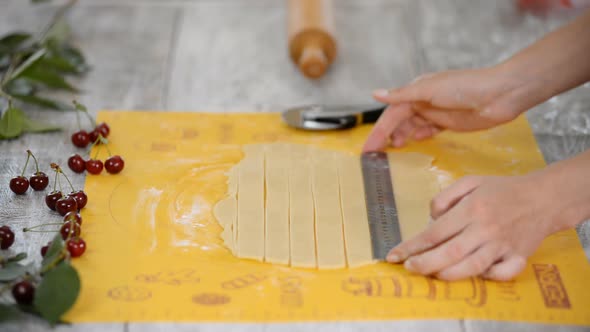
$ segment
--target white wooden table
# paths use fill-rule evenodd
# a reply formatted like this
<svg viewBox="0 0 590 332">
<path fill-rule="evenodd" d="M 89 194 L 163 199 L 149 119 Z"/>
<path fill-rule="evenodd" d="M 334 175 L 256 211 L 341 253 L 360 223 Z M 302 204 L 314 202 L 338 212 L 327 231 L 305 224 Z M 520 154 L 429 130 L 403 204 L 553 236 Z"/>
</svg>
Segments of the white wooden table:
<svg viewBox="0 0 590 332">
<path fill-rule="evenodd" d="M 277 111 L 286 106 L 312 102 L 365 104 L 371 102 L 370 93 L 374 88 L 401 85 L 421 73 L 446 69 L 484 66 L 496 63 L 564 22 L 564 18 L 545 20 L 516 14 L 511 0 L 492 1 L 482 0 L 337 0 L 336 17 L 340 54 L 326 78 L 313 82 L 303 78 L 289 61 L 287 53 L 284 0 L 82 0 L 71 12 L 69 18 L 74 28 L 76 41 L 86 53 L 93 70 L 77 82 L 86 93 L 79 97 L 93 112 L 102 109 L 210 111 Z M 446 320 L 437 321 L 348 322 L 283 324 L 121 323 L 78 324 L 58 327 L 61 331 L 261 331 L 292 331 L 318 329 L 329 331 L 475 331 L 505 330 L 519 331 L 590 331 L 590 328 L 487 321 Z M 17 140 L 0 143 L 0 224 L 8 223 L 17 228 L 50 220 L 41 198 L 43 194 L 29 192 L 35 199 L 14 196 L 7 186 L 9 179 L 20 171 L 27 147 L 36 152 L 42 164 L 56 160 L 64 165 L 70 153 L 69 134 L 76 129 L 75 115 L 36 109 L 31 116 L 64 125 L 64 132 L 44 135 L 27 135 Z M 539 144 L 548 162 L 563 159 L 590 147 L 590 84 L 553 99 L 528 113 Z M 25 0 L 0 0 L 0 35 L 18 29 L 35 31 L 48 21 L 60 1 L 33 7 Z M 14 251 L 28 251 L 30 257 L 38 257 L 39 244 L 47 242 L 49 235 L 28 232 L 25 239 L 17 239 Z M 44 331 L 49 326 L 35 318 L 0 325 L 1 331 Z M 586 223 L 577 230 L 586 252 L 590 258 L 590 224 Z M 83 186 L 83 177 L 76 177 L 76 185 Z M 68 100 L 74 96 L 62 95 Z"/>
</svg>

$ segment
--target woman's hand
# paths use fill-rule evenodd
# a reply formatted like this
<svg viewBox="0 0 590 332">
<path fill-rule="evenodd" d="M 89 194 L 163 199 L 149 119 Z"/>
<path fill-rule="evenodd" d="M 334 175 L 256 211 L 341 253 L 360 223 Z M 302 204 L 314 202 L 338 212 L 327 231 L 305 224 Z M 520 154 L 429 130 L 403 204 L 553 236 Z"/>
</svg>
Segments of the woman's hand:
<svg viewBox="0 0 590 332">
<path fill-rule="evenodd" d="M 508 280 L 513 278 L 525 268 L 527 259 L 536 249 L 545 237 L 557 231 L 573 227 L 590 216 L 590 186 L 586 172 L 590 162 L 590 151 L 573 159 L 552 165 L 546 169 L 525 176 L 499 177 L 470 176 L 462 179 L 442 191 L 431 203 L 431 214 L 434 221 L 424 232 L 392 249 L 386 259 L 394 263 L 405 261 L 405 267 L 410 271 L 425 275 L 432 275 L 445 280 L 456 280 L 474 276 L 481 276 L 495 280 Z"/>
<path fill-rule="evenodd" d="M 590 38 L 580 38 L 587 35 L 590 24 L 590 9 L 571 23 L 555 31 L 496 66 L 487 69 L 452 71 L 422 76 L 409 85 L 398 89 L 376 91 L 373 96 L 379 101 L 389 105 L 375 126 L 364 146 L 363 151 L 372 151 L 384 149 L 391 140 L 391 144 L 396 147 L 402 146 L 410 139 L 422 139 L 430 137 L 444 129 L 459 131 L 470 131 L 488 128 L 509 121 L 528 109 L 558 94 L 590 80 L 590 62 L 587 57 L 590 52 Z"/>
<path fill-rule="evenodd" d="M 389 142 L 395 147 L 403 146 L 410 139 L 421 140 L 432 136 L 444 129 L 459 131 L 471 131 L 489 128 L 510 121 L 531 106 L 528 98 L 522 98 L 519 87 L 519 81 L 512 78 L 499 67 L 485 69 L 452 71 L 423 75 L 405 87 L 391 90 L 379 90 L 374 93 L 374 98 L 389 105 L 376 124 L 368 138 L 363 149 L 365 151 L 381 150 L 387 146 Z"/>
</svg>

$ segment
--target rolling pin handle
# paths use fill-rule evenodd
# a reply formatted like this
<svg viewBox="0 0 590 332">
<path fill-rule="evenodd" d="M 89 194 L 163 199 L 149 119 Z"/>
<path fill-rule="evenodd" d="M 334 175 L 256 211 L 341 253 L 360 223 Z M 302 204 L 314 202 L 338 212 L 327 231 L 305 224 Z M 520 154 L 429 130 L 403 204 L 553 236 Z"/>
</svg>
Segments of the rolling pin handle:
<svg viewBox="0 0 590 332">
<path fill-rule="evenodd" d="M 322 76 L 325 72 L 329 65 L 329 61 L 323 49 L 317 45 L 312 44 L 305 47 L 298 61 L 298 65 L 300 69 L 307 77 L 314 78 L 318 78 Z"/>
</svg>

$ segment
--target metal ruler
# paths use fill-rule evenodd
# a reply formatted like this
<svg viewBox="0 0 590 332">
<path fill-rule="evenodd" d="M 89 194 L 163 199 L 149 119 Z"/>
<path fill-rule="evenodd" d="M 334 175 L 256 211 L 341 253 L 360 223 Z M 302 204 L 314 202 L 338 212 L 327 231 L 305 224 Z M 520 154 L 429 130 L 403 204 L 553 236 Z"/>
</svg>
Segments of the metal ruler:
<svg viewBox="0 0 590 332">
<path fill-rule="evenodd" d="M 369 226 L 372 244 L 373 258 L 377 260 L 384 260 L 389 250 L 401 242 L 401 235 L 390 170 L 387 154 L 383 152 L 364 153 L 361 157 L 361 165 L 364 182 L 365 196 Z"/>
</svg>

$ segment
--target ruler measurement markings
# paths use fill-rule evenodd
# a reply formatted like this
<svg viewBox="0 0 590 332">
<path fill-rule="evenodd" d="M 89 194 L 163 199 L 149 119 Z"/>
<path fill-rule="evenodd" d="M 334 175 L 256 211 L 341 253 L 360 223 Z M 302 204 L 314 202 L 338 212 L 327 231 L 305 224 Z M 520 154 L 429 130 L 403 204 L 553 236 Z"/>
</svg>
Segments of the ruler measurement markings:
<svg viewBox="0 0 590 332">
<path fill-rule="evenodd" d="M 387 154 L 382 152 L 365 153 L 361 157 L 361 163 L 363 175 L 365 192 L 365 198 L 367 209 L 373 254 L 373 259 L 384 260 L 389 250 L 401 242 L 401 237 L 398 217 L 393 190 L 392 182 Z"/>
</svg>

